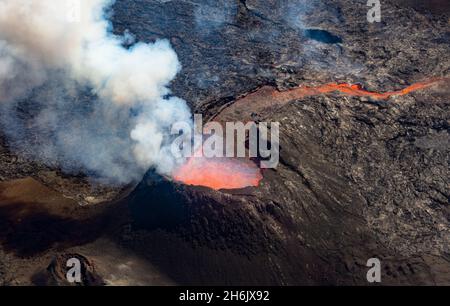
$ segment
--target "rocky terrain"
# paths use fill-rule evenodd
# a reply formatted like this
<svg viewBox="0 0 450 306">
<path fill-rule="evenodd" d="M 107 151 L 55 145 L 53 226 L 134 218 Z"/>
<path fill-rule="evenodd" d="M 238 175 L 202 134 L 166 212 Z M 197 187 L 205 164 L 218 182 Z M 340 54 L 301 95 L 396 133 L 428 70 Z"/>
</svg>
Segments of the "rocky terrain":
<svg viewBox="0 0 450 306">
<path fill-rule="evenodd" d="M 282 103 L 257 104 L 266 99 L 250 99 L 247 107 L 239 101 L 263 87 L 283 92 L 301 85 L 316 86 L 332 82 L 358 84 L 373 92 L 393 91 L 430 78 L 450 76 L 450 9 L 442 0 L 416 5 L 415 1 L 382 1 L 382 19 L 380 23 L 368 24 L 366 1 L 232 0 L 163 0 L 116 0 L 112 19 L 115 33 L 129 30 L 139 41 L 169 38 L 184 68 L 171 86 L 174 94 L 186 100 L 194 112 L 213 118 L 239 121 L 249 117 L 258 121 L 281 122 L 280 165 L 275 169 L 264 170 L 260 186 L 236 190 L 215 190 L 176 183 L 148 172 L 141 182 L 127 186 L 106 186 L 94 183 L 83 174 L 76 176 L 63 173 L 58 167 L 44 166 L 10 150 L 6 139 L 2 139 L 0 157 L 1 196 L 0 201 L 0 284 L 43 284 L 42 274 L 59 253 L 81 254 L 86 257 L 88 270 L 94 264 L 106 284 L 297 285 L 366 285 L 367 259 L 377 256 L 382 262 L 382 285 L 450 284 L 450 185 L 450 84 L 445 80 L 429 88 L 383 100 L 337 94 L 296 97 Z"/>
</svg>

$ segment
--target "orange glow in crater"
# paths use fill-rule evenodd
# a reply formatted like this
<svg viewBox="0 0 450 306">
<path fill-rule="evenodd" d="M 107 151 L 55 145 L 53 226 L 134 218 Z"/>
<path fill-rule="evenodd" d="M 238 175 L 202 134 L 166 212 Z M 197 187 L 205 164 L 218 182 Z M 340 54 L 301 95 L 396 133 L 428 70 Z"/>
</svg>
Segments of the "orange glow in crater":
<svg viewBox="0 0 450 306">
<path fill-rule="evenodd" d="M 178 181 L 188 185 L 203 186 L 209 187 L 216 190 L 223 189 L 237 189 L 252 186 L 258 186 L 262 176 L 260 170 L 256 164 L 249 160 L 230 158 L 220 158 L 192 157 L 185 164 L 175 171 L 173 178 Z"/>
</svg>

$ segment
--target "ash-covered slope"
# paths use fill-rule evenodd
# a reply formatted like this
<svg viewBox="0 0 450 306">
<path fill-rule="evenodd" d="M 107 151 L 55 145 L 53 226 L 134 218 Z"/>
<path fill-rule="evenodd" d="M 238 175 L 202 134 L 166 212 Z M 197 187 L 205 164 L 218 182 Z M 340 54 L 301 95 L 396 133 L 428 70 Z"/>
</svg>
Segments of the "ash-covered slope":
<svg viewBox="0 0 450 306">
<path fill-rule="evenodd" d="M 233 102 L 266 84 L 282 91 L 300 85 L 319 85 L 331 82 L 361 83 L 368 90 L 383 92 L 400 89 L 417 81 L 450 75 L 449 14 L 425 7 L 417 11 L 408 4 L 412 1 L 383 2 L 381 23 L 368 24 L 366 1 L 287 1 L 238 0 L 196 1 L 118 0 L 114 6 L 113 26 L 116 32 L 130 31 L 141 41 L 169 38 L 183 64 L 183 70 L 172 85 L 174 93 L 187 100 L 193 110 L 209 117 L 219 116 L 225 106 L 230 119 L 238 121 L 250 116 L 256 120 L 281 122 L 281 163 L 277 169 L 265 171 L 260 187 L 234 191 L 213 191 L 207 188 L 183 186 L 148 175 L 133 192 L 118 204 L 108 206 L 107 213 L 118 217 L 106 230 L 109 238 L 140 254 L 176 283 L 187 284 L 366 284 L 367 260 L 375 256 L 382 261 L 383 284 L 450 284 L 449 225 L 449 197 L 450 110 L 449 88 L 445 83 L 413 94 L 378 102 L 369 98 L 333 95 L 299 98 L 275 107 L 263 108 L 250 104 L 244 113 L 233 112 Z M 118 187 L 91 185 L 84 178 L 67 175 L 23 160 L 5 149 L 1 156 L 3 180 L 30 174 L 54 188 L 85 203 L 117 198 L 121 191 Z"/>
</svg>

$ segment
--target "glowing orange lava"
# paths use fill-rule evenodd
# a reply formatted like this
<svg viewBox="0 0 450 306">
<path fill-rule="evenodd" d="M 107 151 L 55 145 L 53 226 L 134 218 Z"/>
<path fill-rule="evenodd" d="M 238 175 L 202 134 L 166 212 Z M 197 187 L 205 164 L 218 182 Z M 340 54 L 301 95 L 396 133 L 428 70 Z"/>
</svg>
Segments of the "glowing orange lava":
<svg viewBox="0 0 450 306">
<path fill-rule="evenodd" d="M 186 163 L 176 170 L 173 176 L 176 181 L 183 182 L 184 184 L 209 187 L 216 190 L 223 189 L 236 189 L 251 186 L 258 186 L 262 176 L 259 168 L 252 161 L 232 158 L 216 158 L 194 157 L 189 159 Z"/>
<path fill-rule="evenodd" d="M 217 115 L 213 119 L 214 121 L 221 122 L 233 121 L 237 119 L 243 121 L 251 121 L 249 114 L 261 112 L 266 109 L 270 109 L 275 106 L 284 104 L 294 100 L 310 96 L 332 93 L 337 92 L 351 96 L 366 96 L 375 99 L 388 99 L 393 96 L 405 95 L 415 91 L 425 89 L 445 80 L 449 78 L 434 78 L 426 81 L 416 83 L 401 90 L 381 93 L 364 90 L 362 86 L 342 83 L 333 83 L 317 86 L 302 86 L 281 92 L 274 88 L 269 86 L 265 86 L 254 92 L 244 97 L 237 100 L 231 105 L 225 108 Z M 262 178 L 261 170 L 252 161 L 248 160 L 225 158 L 213 158 L 195 157 L 190 159 L 172 175 L 175 180 L 189 185 L 204 186 L 216 189 L 235 189 L 250 186 L 258 186 Z"/>
<path fill-rule="evenodd" d="M 342 83 L 333 83 L 312 87 L 306 86 L 302 86 L 283 92 L 273 92 L 273 98 L 277 99 L 286 100 L 315 95 L 337 92 L 352 96 L 367 96 L 376 99 L 388 99 L 393 96 L 399 96 L 408 94 L 412 92 L 428 88 L 443 80 L 443 79 L 436 78 L 425 81 L 416 83 L 401 90 L 382 93 L 375 92 L 364 90 L 361 85 Z"/>
</svg>

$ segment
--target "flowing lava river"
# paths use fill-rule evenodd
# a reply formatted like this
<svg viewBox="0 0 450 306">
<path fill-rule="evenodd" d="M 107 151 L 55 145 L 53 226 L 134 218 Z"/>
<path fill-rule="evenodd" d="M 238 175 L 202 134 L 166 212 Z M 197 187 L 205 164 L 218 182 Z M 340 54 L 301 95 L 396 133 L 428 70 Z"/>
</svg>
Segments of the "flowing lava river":
<svg viewBox="0 0 450 306">
<path fill-rule="evenodd" d="M 227 121 L 223 119 L 237 117 L 232 113 L 248 113 L 248 105 L 258 105 L 260 109 L 277 105 L 281 105 L 294 100 L 306 97 L 324 94 L 339 93 L 349 96 L 363 96 L 378 100 L 385 100 L 391 97 L 396 96 L 406 95 L 415 91 L 426 89 L 441 82 L 450 80 L 448 78 L 436 78 L 425 81 L 416 83 L 401 90 L 381 93 L 364 90 L 361 85 L 332 83 L 319 86 L 302 86 L 286 91 L 281 92 L 272 87 L 266 86 L 234 102 L 230 107 L 226 108 L 217 116 L 214 119 L 220 118 L 222 122 Z M 252 186 L 258 186 L 263 177 L 261 171 L 257 165 L 249 159 L 219 158 L 192 157 L 183 165 L 176 170 L 173 174 L 174 180 L 188 185 L 201 186 L 205 186 L 216 190 L 225 189 L 237 189 Z M 241 118 L 242 121 L 247 121 L 251 118 Z"/>
</svg>

